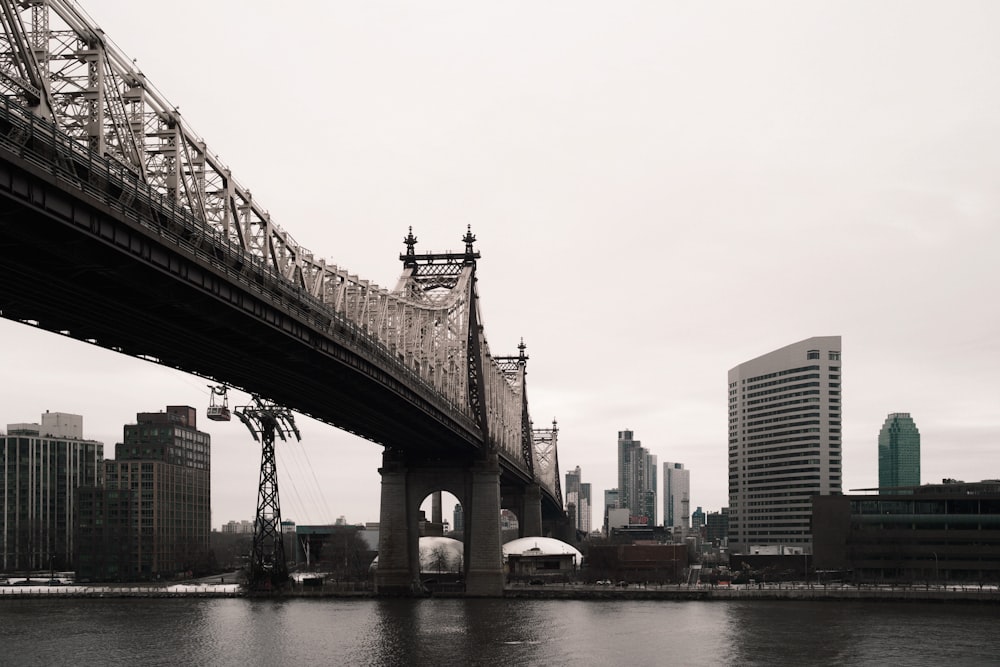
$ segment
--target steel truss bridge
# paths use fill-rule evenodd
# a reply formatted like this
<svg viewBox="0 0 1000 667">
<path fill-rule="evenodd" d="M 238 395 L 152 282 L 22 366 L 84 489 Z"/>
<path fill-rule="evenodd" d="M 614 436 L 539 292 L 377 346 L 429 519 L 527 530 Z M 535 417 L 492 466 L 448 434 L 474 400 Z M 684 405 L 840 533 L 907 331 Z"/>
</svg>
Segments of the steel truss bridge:
<svg viewBox="0 0 1000 667">
<path fill-rule="evenodd" d="M 496 456 L 505 486 L 538 484 L 546 517 L 562 513 L 555 428 L 536 429 L 529 413 L 525 377 L 527 358 L 523 342 L 514 356 L 493 355 L 478 312 L 475 237 L 467 230 L 462 253 L 418 253 L 412 229 L 406 237 L 402 276 L 392 290 L 380 287 L 302 248 L 232 174 L 178 112 L 72 1 L 66 0 L 2 0 L 0 56 L 0 315 L 239 388 L 380 444 L 404 459 L 459 460 Z"/>
</svg>

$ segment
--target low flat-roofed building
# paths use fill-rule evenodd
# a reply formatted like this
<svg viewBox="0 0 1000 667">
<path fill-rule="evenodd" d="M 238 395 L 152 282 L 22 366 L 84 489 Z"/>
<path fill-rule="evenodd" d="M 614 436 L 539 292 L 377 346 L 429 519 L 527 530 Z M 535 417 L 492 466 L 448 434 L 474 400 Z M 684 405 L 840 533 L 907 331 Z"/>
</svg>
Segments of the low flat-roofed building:
<svg viewBox="0 0 1000 667">
<path fill-rule="evenodd" d="M 857 581 L 916 582 L 1000 582 L 1000 480 L 966 483 L 947 480 L 943 483 L 896 489 L 874 495 L 818 496 L 813 499 L 814 562 L 816 570 L 843 572 L 844 576 Z"/>
<path fill-rule="evenodd" d="M 676 582 L 684 580 L 683 573 L 688 564 L 688 546 L 683 544 L 631 544 L 629 545 L 595 545 L 590 547 L 588 557 L 588 565 L 590 573 L 595 579 L 609 579 L 631 582 Z"/>
</svg>

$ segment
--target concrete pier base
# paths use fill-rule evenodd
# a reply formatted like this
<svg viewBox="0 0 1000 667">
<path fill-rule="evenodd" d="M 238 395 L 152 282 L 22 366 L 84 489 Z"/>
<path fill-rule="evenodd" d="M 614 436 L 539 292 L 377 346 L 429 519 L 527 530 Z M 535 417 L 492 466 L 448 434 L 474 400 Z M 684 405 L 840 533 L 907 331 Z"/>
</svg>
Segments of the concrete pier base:
<svg viewBox="0 0 1000 667">
<path fill-rule="evenodd" d="M 426 593 L 420 578 L 419 545 L 419 513 L 422 502 L 427 496 L 444 490 L 455 495 L 463 507 L 465 525 L 464 532 L 464 578 L 466 595 L 502 597 L 504 588 L 500 527 L 500 465 L 495 453 L 476 461 L 463 463 L 426 462 L 407 460 L 402 453 L 387 448 L 383 454 L 378 562 L 375 578 L 376 593 L 381 596 L 412 596 Z M 432 511 L 440 513 L 440 499 Z"/>
</svg>

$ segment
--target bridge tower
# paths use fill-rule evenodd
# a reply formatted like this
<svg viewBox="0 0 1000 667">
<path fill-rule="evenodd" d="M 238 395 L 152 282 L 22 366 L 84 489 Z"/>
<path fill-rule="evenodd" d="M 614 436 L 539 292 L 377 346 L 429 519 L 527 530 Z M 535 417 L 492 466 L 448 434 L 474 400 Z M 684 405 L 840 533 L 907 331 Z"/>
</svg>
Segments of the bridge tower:
<svg viewBox="0 0 1000 667">
<path fill-rule="evenodd" d="M 543 536 L 541 501 L 541 490 L 536 478 L 535 461 L 537 457 L 535 452 L 534 433 L 528 410 L 527 394 L 524 388 L 527 361 L 526 346 L 523 339 L 518 343 L 518 356 L 499 356 L 494 358 L 508 383 L 519 388 L 522 407 L 521 413 L 520 434 L 521 453 L 526 469 L 534 480 L 528 484 L 506 485 L 502 487 L 501 503 L 503 508 L 513 511 L 518 518 L 519 537 Z"/>
<path fill-rule="evenodd" d="M 274 445 L 275 435 L 286 441 L 286 433 L 292 433 L 298 441 L 301 437 L 290 411 L 254 396 L 252 405 L 237 408 L 235 413 L 250 431 L 255 440 L 259 440 L 262 445 L 258 498 L 248 580 L 250 590 L 270 590 L 285 583 L 289 579 L 281 525 L 281 519 Z"/>
<path fill-rule="evenodd" d="M 411 452 L 403 443 L 386 447 L 383 454 L 380 523 L 379 563 L 375 578 L 377 591 L 383 595 L 413 595 L 424 590 L 420 580 L 418 515 L 421 502 L 427 495 L 443 489 L 457 497 L 465 513 L 464 540 L 464 578 L 466 595 L 480 596 L 502 595 L 503 579 L 500 534 L 500 459 L 491 439 L 484 376 L 485 342 L 479 320 L 475 288 L 475 265 L 480 255 L 473 247 L 476 238 L 469 228 L 463 238 L 464 252 L 423 254 L 414 252 L 417 241 L 411 230 L 404 239 L 407 251 L 399 256 L 405 269 L 395 291 L 412 303 L 442 309 L 442 304 L 461 303 L 447 322 L 438 321 L 420 332 L 420 338 L 448 338 L 439 353 L 420 351 L 406 362 L 434 365 L 439 375 L 448 378 L 452 386 L 463 387 L 461 399 L 485 443 L 479 452 L 436 456 Z"/>
</svg>

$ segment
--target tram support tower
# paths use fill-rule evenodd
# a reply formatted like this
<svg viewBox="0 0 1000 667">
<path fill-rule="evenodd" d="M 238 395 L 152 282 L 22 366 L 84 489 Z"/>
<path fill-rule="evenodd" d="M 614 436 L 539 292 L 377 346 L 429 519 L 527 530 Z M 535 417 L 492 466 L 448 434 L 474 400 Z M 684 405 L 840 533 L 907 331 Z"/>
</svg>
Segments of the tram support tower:
<svg viewBox="0 0 1000 667">
<path fill-rule="evenodd" d="M 235 413 L 251 432 L 252 436 L 262 444 L 262 451 L 258 497 L 248 581 L 248 587 L 252 590 L 271 590 L 284 584 L 289 579 L 281 527 L 281 519 L 274 445 L 275 435 L 286 441 L 289 433 L 301 440 L 300 434 L 294 423 L 292 412 L 254 395 L 252 405 L 237 408 Z"/>
</svg>

